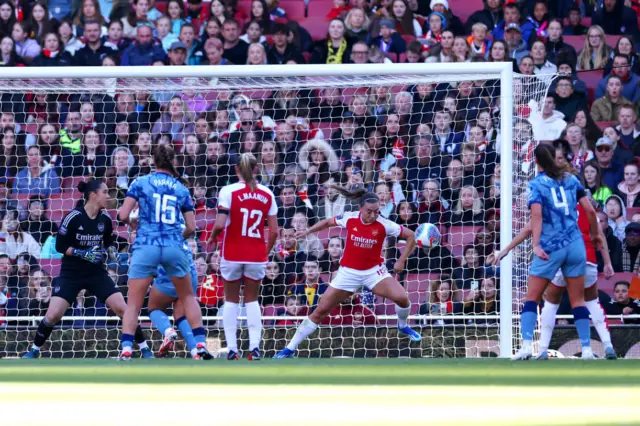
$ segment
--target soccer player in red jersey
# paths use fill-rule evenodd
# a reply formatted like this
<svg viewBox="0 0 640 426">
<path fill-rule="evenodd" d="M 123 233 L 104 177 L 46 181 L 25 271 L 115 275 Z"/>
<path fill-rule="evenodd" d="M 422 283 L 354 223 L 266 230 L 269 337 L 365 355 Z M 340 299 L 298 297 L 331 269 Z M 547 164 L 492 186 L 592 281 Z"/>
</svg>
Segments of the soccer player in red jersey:
<svg viewBox="0 0 640 426">
<path fill-rule="evenodd" d="M 223 311 L 223 318 L 225 337 L 229 351 L 226 359 L 233 360 L 240 359 L 237 344 L 237 319 L 240 300 L 240 288 L 244 283 L 244 301 L 248 324 L 250 347 L 249 360 L 257 360 L 261 358 L 260 346 L 262 335 L 262 327 L 261 310 L 258 300 L 260 284 L 265 275 L 268 255 L 276 241 L 278 229 L 277 220 L 277 207 L 274 195 L 271 190 L 257 182 L 255 176 L 257 161 L 252 154 L 246 153 L 241 155 L 235 170 L 241 181 L 221 188 L 218 198 L 218 210 L 213 231 L 208 242 L 214 245 L 219 234 L 224 230 L 224 236 L 222 244 L 220 270 L 224 284 L 225 301 Z M 265 219 L 269 228 L 269 241 L 265 242 Z"/>
<path fill-rule="evenodd" d="M 390 236 L 406 239 L 406 248 L 394 266 L 394 271 L 398 273 L 404 270 L 406 260 L 415 247 L 414 233 L 409 229 L 380 217 L 380 206 L 378 196 L 363 189 L 351 191 L 339 186 L 333 187 L 347 199 L 359 199 L 359 212 L 346 213 L 340 216 L 320 221 L 309 229 L 295 233 L 297 238 L 303 238 L 308 234 L 318 232 L 332 226 L 338 226 L 347 229 L 346 242 L 337 275 L 323 295 L 316 309 L 301 324 L 287 347 L 278 353 L 274 358 L 289 358 L 293 356 L 298 345 L 317 329 L 327 315 L 344 300 L 364 286 L 377 295 L 389 299 L 395 303 L 398 317 L 398 331 L 416 342 L 421 340 L 421 335 L 409 327 L 407 321 L 410 311 L 410 301 L 404 288 L 389 273 L 384 264 L 384 259 L 381 254 L 385 239 Z"/>
</svg>

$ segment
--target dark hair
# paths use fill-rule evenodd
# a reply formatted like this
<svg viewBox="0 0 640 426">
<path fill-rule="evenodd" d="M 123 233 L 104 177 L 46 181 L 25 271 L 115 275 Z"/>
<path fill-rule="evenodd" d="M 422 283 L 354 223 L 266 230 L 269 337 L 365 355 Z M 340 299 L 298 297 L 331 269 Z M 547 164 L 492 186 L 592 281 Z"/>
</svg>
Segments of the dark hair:
<svg viewBox="0 0 640 426">
<path fill-rule="evenodd" d="M 171 175 L 172 175 L 183 184 L 187 187 L 188 183 L 187 180 L 181 176 L 175 168 L 173 161 L 175 158 L 175 153 L 172 147 L 165 145 L 158 145 L 155 150 L 154 157 L 154 163 L 157 169 L 163 169 L 169 171 Z"/>
<path fill-rule="evenodd" d="M 618 285 L 622 285 L 628 288 L 627 289 L 631 288 L 630 287 L 630 283 L 626 281 L 619 281 L 615 283 L 613 288 L 615 289 Z"/>
<path fill-rule="evenodd" d="M 83 197 L 85 202 L 89 200 L 90 194 L 98 191 L 103 183 L 101 179 L 92 178 L 87 181 L 82 181 L 78 184 L 77 189 L 83 193 Z"/>
<path fill-rule="evenodd" d="M 44 209 L 46 210 L 48 202 L 48 201 L 49 200 L 41 195 L 34 195 L 29 198 L 28 205 L 29 210 L 34 202 L 38 202 L 41 203 Z"/>
<path fill-rule="evenodd" d="M 554 180 L 558 180 L 565 176 L 567 169 L 557 166 L 555 159 L 555 146 L 548 144 L 541 143 L 534 149 L 534 155 L 537 163 L 547 175 Z"/>
<path fill-rule="evenodd" d="M 572 86 L 573 88 L 573 80 L 570 76 L 566 75 L 561 75 L 563 76 L 558 77 L 556 81 L 556 88 L 558 83 L 563 80 L 568 81 Z"/>
<path fill-rule="evenodd" d="M 421 42 L 417 40 L 413 40 L 407 44 L 406 50 L 411 52 L 415 54 L 421 55 L 422 51 L 422 44 Z"/>
<path fill-rule="evenodd" d="M 563 154 L 563 155 L 568 162 L 570 162 L 571 150 L 569 143 L 564 139 L 557 139 L 552 142 L 552 144 L 556 150 L 561 150 Z"/>
<path fill-rule="evenodd" d="M 283 34 L 288 36 L 289 32 L 289 29 L 287 25 L 283 23 L 276 23 L 274 26 L 273 34 Z"/>
<path fill-rule="evenodd" d="M 179 6 L 180 10 L 179 20 L 180 19 L 184 19 L 186 18 L 186 14 L 184 8 L 183 2 L 180 0 L 168 0 L 165 7 L 166 13 L 165 11 L 166 16 L 170 19 L 171 19 L 168 14 L 168 10 L 169 6 L 171 3 L 175 3 Z"/>
<path fill-rule="evenodd" d="M 366 189 L 362 188 L 351 190 L 339 185 L 334 184 L 330 185 L 341 195 L 350 200 L 359 200 L 359 206 L 363 207 L 362 206 L 366 203 L 379 203 L 379 198 L 376 194 L 372 192 L 368 192 Z"/>
<path fill-rule="evenodd" d="M 549 25 L 554 22 L 559 23 L 559 24 L 561 27 L 562 30 L 564 28 L 564 24 L 561 19 L 555 18 L 553 18 L 549 20 Z M 546 2 L 543 1 L 543 4 L 544 2 L 546 7 Z M 537 1 L 536 3 L 538 3 Z"/>
<path fill-rule="evenodd" d="M 584 172 L 587 167 L 591 167 L 595 169 L 597 173 L 596 184 L 593 193 L 597 192 L 603 185 L 602 176 L 602 172 L 597 160 L 590 160 L 586 161 L 582 168 L 581 174 L 583 186 L 587 187 L 586 181 L 584 177 Z"/>
</svg>

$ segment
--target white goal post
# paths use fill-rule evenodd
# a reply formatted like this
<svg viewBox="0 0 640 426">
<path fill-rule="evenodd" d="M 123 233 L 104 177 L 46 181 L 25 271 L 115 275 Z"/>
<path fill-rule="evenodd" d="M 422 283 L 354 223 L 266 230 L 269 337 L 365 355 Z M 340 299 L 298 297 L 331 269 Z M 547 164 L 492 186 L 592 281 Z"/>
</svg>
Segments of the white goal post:
<svg viewBox="0 0 640 426">
<path fill-rule="evenodd" d="M 273 119 L 274 126 L 286 120 L 292 110 L 304 110 L 307 116 L 294 115 L 299 123 L 304 123 L 307 118 L 313 115 L 306 110 L 321 107 L 322 94 L 316 92 L 331 88 L 340 89 L 341 102 L 345 100 L 344 111 L 350 110 L 352 98 L 361 93 L 371 102 L 381 99 L 372 95 L 376 87 L 384 87 L 388 96 L 386 104 L 367 104 L 367 116 L 378 107 L 379 116 L 372 115 L 373 128 L 380 131 L 381 137 L 390 140 L 386 134 L 382 135 L 388 115 L 394 114 L 397 104 L 390 105 L 396 95 L 418 85 L 432 85 L 432 90 L 441 93 L 434 93 L 438 104 L 429 112 L 428 127 L 433 130 L 432 116 L 442 105 L 446 105 L 447 94 L 455 93 L 456 84 L 460 82 L 470 82 L 474 91 L 472 97 L 488 103 L 483 109 L 490 110 L 492 115 L 499 110 L 499 116 L 494 117 L 495 126 L 491 129 L 498 137 L 493 148 L 497 151 L 496 162 L 491 169 L 500 164 L 500 181 L 494 182 L 500 203 L 493 206 L 494 212 L 498 209 L 500 218 L 498 234 L 502 236 L 500 240 L 500 248 L 506 247 L 512 238 L 526 222 L 526 202 L 523 198 L 524 190 L 533 168 L 523 168 L 522 164 L 527 161 L 527 149 L 532 143 L 532 133 L 528 136 L 522 136 L 522 132 L 514 136 L 513 128 L 516 122 L 526 123 L 528 116 L 520 107 L 533 100 L 538 105 L 542 105 L 551 79 L 533 76 L 522 76 L 514 74 L 511 61 L 506 63 L 461 63 L 365 65 L 345 65 L 230 66 L 168 67 L 157 66 L 147 67 L 83 67 L 37 68 L 4 68 L 0 70 L 0 96 L 2 96 L 3 112 L 10 111 L 17 118 L 18 114 L 25 118 L 23 123 L 17 123 L 22 129 L 27 128 L 27 144 L 24 148 L 28 148 L 30 132 L 42 125 L 42 118 L 25 106 L 20 109 L 20 114 L 16 113 L 17 109 L 5 104 L 21 102 L 19 97 L 28 94 L 44 94 L 46 107 L 51 104 L 55 114 L 68 116 L 73 108 L 65 106 L 73 102 L 79 105 L 83 103 L 81 94 L 98 94 L 106 96 L 116 104 L 114 114 L 119 114 L 118 96 L 124 94 L 132 94 L 134 102 L 138 93 L 149 93 L 166 102 L 156 101 L 162 106 L 161 115 L 169 109 L 167 101 L 173 94 L 183 93 L 185 88 L 194 93 L 189 100 L 204 98 L 204 102 L 219 106 L 224 102 L 216 98 L 217 94 L 232 92 L 234 99 L 225 99 L 226 105 L 235 103 L 236 97 L 245 96 L 239 100 L 248 104 L 253 100 L 276 95 L 262 95 L 252 98 L 251 93 L 295 91 L 297 104 L 290 103 L 288 98 L 284 99 L 283 104 L 278 104 L 279 100 L 274 101 L 274 112 L 286 119 Z M 477 343 L 477 347 L 466 347 L 466 353 L 460 347 L 448 348 L 447 336 L 430 334 L 430 342 L 438 342 L 440 351 L 432 352 L 424 347 L 404 353 L 402 346 L 408 346 L 408 343 L 389 342 L 395 335 L 344 332 L 322 335 L 316 339 L 335 339 L 338 344 L 351 345 L 350 350 L 343 353 L 347 356 L 369 356 L 380 354 L 390 356 L 460 356 L 463 352 L 470 356 L 492 353 L 496 356 L 510 357 L 518 340 L 520 299 L 526 286 L 522 273 L 528 270 L 528 258 L 530 250 L 526 247 L 503 258 L 499 272 L 499 311 L 495 313 L 468 312 L 467 307 L 477 302 L 473 300 L 465 303 L 464 311 L 450 313 L 443 310 L 441 315 L 429 311 L 426 315 L 414 309 L 410 318 L 413 324 L 421 324 L 432 333 L 439 333 L 443 330 L 465 330 L 477 336 L 477 341 L 464 336 L 468 341 L 479 342 L 492 341 L 493 343 Z M 60 333 L 52 335 L 51 345 L 56 347 L 54 356 L 111 356 L 117 342 L 113 342 L 119 328 L 117 319 L 110 315 L 78 315 L 75 310 L 73 315 L 63 318 L 63 324 L 82 324 L 70 326 L 85 331 L 89 328 L 103 329 L 103 333 L 94 332 L 87 334 L 71 332 L 66 334 L 64 326 Z M 9 315 L 0 302 L 0 356 L 16 356 L 25 349 L 33 336 L 34 326 L 44 313 L 33 314 L 29 311 L 18 310 L 14 312 L 29 312 L 29 315 Z M 273 323 L 275 328 L 270 349 L 280 349 L 291 335 L 295 327 L 294 323 L 278 326 L 277 322 L 283 318 L 291 318 L 292 322 L 299 317 L 282 315 L 282 306 L 275 304 L 273 309 L 265 310 L 263 321 Z M 322 141 L 331 146 L 332 134 L 326 134 L 340 129 L 345 117 L 354 117 L 348 115 L 334 116 L 330 107 L 330 118 L 326 122 L 309 118 L 306 123 L 312 127 L 303 127 L 305 135 L 313 129 L 320 129 L 322 134 L 313 138 Z M 406 134 L 405 146 L 386 146 L 389 156 L 394 157 L 397 148 L 401 151 L 400 157 L 392 158 L 392 164 L 408 164 L 413 155 L 414 139 L 419 134 Z M 454 109 L 453 125 L 464 138 L 457 149 L 461 149 L 469 136 L 469 128 L 476 119 L 475 110 L 473 119 L 466 118 L 471 110 L 462 111 Z M 131 132 L 137 132 L 129 141 L 134 145 L 140 133 L 149 133 L 153 139 L 152 144 L 156 144 L 168 132 L 170 143 L 176 143 L 175 128 L 169 125 L 169 130 L 164 130 L 156 134 L 151 130 L 155 123 L 146 123 Z M 372 306 L 377 322 L 374 329 L 394 331 L 394 316 L 391 311 Z M 405 284 L 408 292 L 423 292 L 429 288 L 429 292 L 412 298 L 422 304 L 431 301 L 431 288 L 429 283 Z M 115 123 L 91 123 L 83 129 L 90 129 L 92 124 L 99 131 L 102 145 L 112 135 L 115 141 L 117 135 L 113 135 Z M 387 157 L 382 156 L 380 163 L 376 163 L 378 147 L 374 146 L 368 154 L 373 154 L 374 169 L 370 172 L 377 177 L 367 183 L 373 186 L 383 179 L 381 171 L 374 168 L 382 165 Z M 296 157 L 295 163 L 277 164 L 279 172 L 285 175 L 293 170 L 296 183 L 302 161 Z M 340 157 L 340 174 L 347 168 L 367 163 L 361 157 Z M 332 345 L 328 352 L 323 352 L 322 343 L 317 341 L 317 348 L 308 348 L 309 356 L 343 355 Z M 77 349 L 75 345 L 65 342 L 69 339 L 83 339 L 84 334 L 93 346 L 88 344 Z M 418 207 L 423 188 L 413 187 L 414 205 Z M 69 208 L 69 204 L 56 201 L 55 207 L 64 210 L 55 215 L 58 219 Z M 484 321 L 497 321 L 499 328 L 497 333 L 488 331 L 492 329 L 490 325 L 479 325 Z M 60 194 L 50 198 L 63 198 L 73 193 L 73 188 L 62 188 Z M 429 273 L 427 270 L 409 271 L 414 280 Z M 228 117 L 230 127 L 236 121 L 239 127 L 244 125 L 239 113 L 237 117 Z M 461 235 L 455 244 L 452 239 L 445 237 L 448 245 L 461 244 L 469 239 Z M 190 119 L 195 122 L 199 116 L 211 120 L 203 109 L 200 113 L 194 112 Z M 483 222 L 474 224 L 477 231 L 485 225 L 487 209 L 482 210 Z M 318 97 L 318 104 L 312 103 L 316 100 L 300 101 L 303 92 L 310 97 Z M 221 319 L 221 314 L 217 313 L 206 317 L 212 323 Z M 204 227 L 214 217 L 205 215 L 199 224 Z M 23 192 L 19 197 L 9 188 L 12 197 L 23 201 L 28 198 Z M 298 194 L 307 194 L 305 183 L 296 187 Z M 204 153 L 207 142 L 211 139 L 200 140 L 200 153 Z M 264 111 L 264 115 L 256 118 L 264 127 L 268 114 Z M 21 214 L 27 214 L 26 221 L 32 220 L 27 207 L 23 205 Z M 330 325 L 331 328 L 345 330 L 353 327 L 345 325 Z M 366 343 L 360 342 L 365 337 L 377 342 L 369 347 Z M 62 179 L 62 183 L 81 177 L 75 173 L 70 177 Z M 277 138 L 276 128 L 269 128 L 270 138 Z M 301 130 L 296 127 L 296 143 L 301 141 Z M 175 150 L 186 149 L 184 141 L 180 140 Z M 68 101 L 69 94 L 78 94 L 78 101 Z M 440 171 L 443 181 L 447 177 L 444 164 Z M 214 193 L 207 179 L 206 194 Z M 392 201 L 394 196 L 394 183 L 389 183 Z M 464 253 L 456 252 L 456 260 L 464 259 Z M 216 345 L 225 346 L 220 341 L 224 336 L 220 332 Z M 40 144 L 37 134 L 31 139 L 31 143 Z M 491 182 L 491 176 L 482 176 L 482 182 Z M 277 111 L 278 105 L 283 105 L 286 111 L 282 113 Z M 295 286 L 295 282 L 286 284 L 289 292 Z M 222 141 L 222 132 L 218 132 L 215 141 Z M 364 134 L 358 139 L 367 142 L 368 134 Z M 419 118 L 410 126 L 418 126 L 422 123 Z M 56 130 L 64 128 L 64 123 L 57 123 Z M 303 198 L 301 208 L 309 206 Z M 125 112 L 125 115 L 134 116 L 137 112 Z M 219 325 L 211 325 L 210 329 L 218 330 Z M 28 122 L 29 116 L 35 116 L 35 121 Z M 453 229 L 445 224 L 441 224 L 443 229 Z M 492 90 L 482 91 L 483 84 L 487 87 Z M 120 279 L 123 274 L 119 268 L 117 274 Z M 304 292 L 301 297 L 306 300 L 309 296 Z M 473 291 L 478 290 L 478 284 L 473 284 Z M 33 297 L 33 293 L 26 291 L 27 297 Z M 237 143 L 244 149 L 244 140 Z M 479 149 L 478 155 L 482 155 L 485 148 Z M 196 174 L 192 182 L 200 181 Z M 207 124 L 213 127 L 215 123 L 210 120 Z M 355 170 L 351 173 L 363 173 L 360 169 Z M 465 229 L 465 224 L 454 229 Z M 106 111 L 101 111 L 102 117 L 106 117 Z M 456 120 L 467 120 L 459 123 L 456 127 Z M 489 335 L 494 336 L 488 340 L 483 338 Z M 16 176 L 8 180 L 15 183 Z M 231 104 L 228 111 L 234 114 Z M 126 234 L 121 232 L 120 237 L 126 238 Z M 393 351 L 384 345 L 394 346 Z M 261 138 L 262 143 L 266 143 L 267 138 Z M 98 342 L 101 349 L 94 349 Z M 391 204 L 395 208 L 397 204 L 394 200 Z M 141 321 L 146 321 L 148 317 L 141 317 Z M 279 334 L 278 328 L 286 330 Z M 31 97 L 29 103 L 36 104 Z M 444 87 L 449 83 L 455 83 L 448 87 Z M 314 210 L 318 206 L 313 206 L 309 210 Z M 446 147 L 446 141 L 440 145 Z M 112 157 L 106 161 L 115 161 Z M 425 181 L 419 180 L 421 186 Z M 16 263 L 15 256 L 11 262 Z M 296 268 L 305 266 L 297 264 Z M 253 121 L 251 126 L 258 125 Z M 325 247 L 328 241 L 323 240 Z M 294 169 L 286 168 L 294 165 Z M 211 176 L 203 176 L 203 180 Z M 454 204 L 458 200 L 450 200 Z M 48 208 L 53 208 L 54 202 Z M 383 303 L 378 300 L 373 303 Z M 202 248 L 206 255 L 206 248 Z"/>
</svg>

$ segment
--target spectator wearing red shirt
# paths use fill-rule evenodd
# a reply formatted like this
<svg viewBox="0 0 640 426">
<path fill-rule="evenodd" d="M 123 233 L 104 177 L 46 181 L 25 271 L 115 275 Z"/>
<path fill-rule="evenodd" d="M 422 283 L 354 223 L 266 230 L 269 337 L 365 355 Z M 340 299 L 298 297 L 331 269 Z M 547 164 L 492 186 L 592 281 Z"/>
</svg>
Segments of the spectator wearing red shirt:
<svg viewBox="0 0 640 426">
<path fill-rule="evenodd" d="M 326 17 L 327 21 L 329 21 L 337 18 L 344 19 L 351 8 L 348 0 L 333 0 L 334 7 L 330 10 Z"/>
<path fill-rule="evenodd" d="M 224 290 L 219 270 L 220 262 L 220 253 L 217 251 L 210 255 L 208 266 L 204 253 L 197 255 L 195 259 L 198 281 L 198 286 L 196 296 L 204 311 L 217 310 L 224 300 Z"/>
</svg>

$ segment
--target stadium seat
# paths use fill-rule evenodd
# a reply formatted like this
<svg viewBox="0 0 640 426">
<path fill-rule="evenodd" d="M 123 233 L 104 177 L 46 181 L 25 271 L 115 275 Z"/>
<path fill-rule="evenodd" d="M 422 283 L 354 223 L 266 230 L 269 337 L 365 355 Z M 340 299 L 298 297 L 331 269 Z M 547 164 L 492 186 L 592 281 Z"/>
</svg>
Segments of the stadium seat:
<svg viewBox="0 0 640 426">
<path fill-rule="evenodd" d="M 484 9 L 484 4 L 482 0 L 467 0 L 465 1 L 455 1 L 450 3 L 451 12 L 456 16 L 463 22 L 466 22 L 471 15 L 476 11 Z"/>
<path fill-rule="evenodd" d="M 634 214 L 640 214 L 640 208 L 636 208 L 638 207 L 634 208 L 627 208 L 626 211 L 626 217 L 630 222 Z"/>
<path fill-rule="evenodd" d="M 583 49 L 586 37 L 587 36 L 563 36 L 563 41 L 568 44 L 572 46 L 578 53 Z"/>
<path fill-rule="evenodd" d="M 311 36 L 314 41 L 324 40 L 327 36 L 328 30 L 328 22 L 324 19 L 326 15 L 325 12 L 325 16 L 312 18 L 311 15 L 309 17 L 299 21 L 299 24 L 307 30 Z"/>
<path fill-rule="evenodd" d="M 421 273 L 423 274 L 407 274 L 404 281 L 404 286 L 410 298 L 415 299 L 415 303 L 412 299 L 412 303 L 422 304 L 428 302 L 429 298 L 431 281 L 439 279 L 439 274 Z"/>
<path fill-rule="evenodd" d="M 595 99 L 595 89 L 600 81 L 603 77 L 603 70 L 594 70 L 592 71 L 585 71 L 579 73 L 579 78 L 584 81 L 587 86 L 588 90 L 588 103 L 591 104 Z"/>
<path fill-rule="evenodd" d="M 617 122 L 611 121 L 602 121 L 600 122 L 596 122 L 596 124 L 601 131 L 602 131 L 607 127 L 612 126 L 616 126 L 617 124 Z"/>
<path fill-rule="evenodd" d="M 619 281 L 625 281 L 630 283 L 634 275 L 633 273 L 629 272 L 623 272 L 619 273 L 615 273 L 613 277 L 607 280 L 603 275 L 599 275 L 598 280 L 598 288 L 603 291 L 612 296 L 613 296 L 613 291 L 615 283 Z"/>
<path fill-rule="evenodd" d="M 204 211 L 198 212 L 195 217 L 196 219 L 196 226 L 200 229 L 204 229 L 208 223 L 214 223 L 216 218 L 217 210 L 215 209 L 207 209 Z"/>
<path fill-rule="evenodd" d="M 71 198 L 58 198 L 56 199 L 51 199 L 49 202 L 49 209 L 52 213 L 57 212 L 62 212 L 64 215 L 75 208 L 76 200 Z"/>
<path fill-rule="evenodd" d="M 463 246 L 474 243 L 475 237 L 476 232 L 483 228 L 480 226 L 451 226 L 443 236 L 445 237 L 445 241 L 452 246 Z"/>
<path fill-rule="evenodd" d="M 304 1 L 300 0 L 294 1 L 286 0 L 279 3 L 279 7 L 286 11 L 287 17 L 291 20 L 298 21 L 305 18 L 305 5 Z M 314 3 L 313 1 L 310 3 Z"/>
<path fill-rule="evenodd" d="M 65 192 L 73 191 L 77 190 L 77 187 L 80 182 L 85 181 L 85 182 L 90 178 L 83 176 L 78 176 L 76 177 L 69 177 L 63 178 L 61 183 L 61 187 L 64 193 Z"/>
<path fill-rule="evenodd" d="M 324 0 L 309 0 L 308 14 L 308 18 L 316 20 L 324 23 L 325 29 L 325 33 L 328 26 L 327 16 L 329 12 L 333 7 L 333 2 Z M 307 27 L 301 23 L 305 28 Z"/>
<path fill-rule="evenodd" d="M 61 263 L 61 259 L 41 259 L 40 264 L 42 268 L 46 273 L 52 277 L 58 276 L 60 272 Z"/>
<path fill-rule="evenodd" d="M 621 36 L 619 35 L 607 35 L 605 36 L 607 45 L 611 47 L 611 48 L 615 48 L 616 45 Z"/>
<path fill-rule="evenodd" d="M 335 236 L 341 237 L 344 240 L 347 234 L 345 228 L 333 227 L 328 229 L 321 231 L 316 234 L 325 247 L 328 245 L 329 239 Z"/>
</svg>

